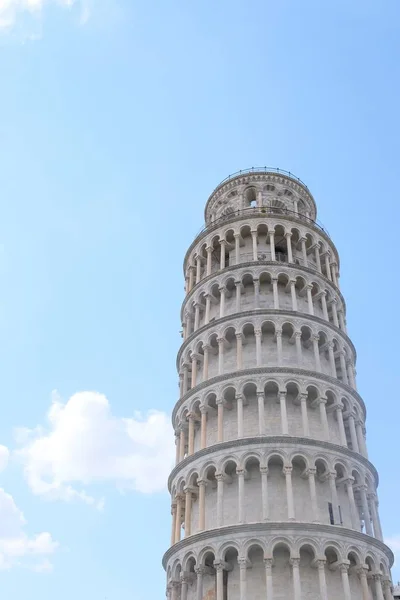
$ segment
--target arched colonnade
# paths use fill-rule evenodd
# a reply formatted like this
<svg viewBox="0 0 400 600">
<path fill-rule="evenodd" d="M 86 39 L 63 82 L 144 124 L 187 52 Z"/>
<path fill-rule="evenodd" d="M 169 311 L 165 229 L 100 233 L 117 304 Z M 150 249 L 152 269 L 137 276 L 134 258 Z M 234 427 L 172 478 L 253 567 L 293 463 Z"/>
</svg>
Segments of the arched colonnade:
<svg viewBox="0 0 400 600">
<path fill-rule="evenodd" d="M 345 308 L 342 298 L 327 285 L 308 276 L 281 271 L 275 272 L 262 269 L 251 271 L 246 271 L 208 282 L 205 288 L 199 289 L 193 298 L 182 306 L 182 327 L 184 341 L 200 328 L 215 320 L 246 311 L 261 309 L 287 310 L 316 316 L 328 322 L 345 333 L 347 332 L 345 318 Z"/>
</svg>

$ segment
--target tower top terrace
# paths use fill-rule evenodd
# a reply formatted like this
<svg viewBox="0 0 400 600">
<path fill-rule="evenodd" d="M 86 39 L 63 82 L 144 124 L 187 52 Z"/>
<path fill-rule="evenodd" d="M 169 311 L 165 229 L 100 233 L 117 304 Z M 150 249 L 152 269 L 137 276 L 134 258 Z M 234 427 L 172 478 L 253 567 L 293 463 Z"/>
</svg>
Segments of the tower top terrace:
<svg viewBox="0 0 400 600">
<path fill-rule="evenodd" d="M 316 220 L 317 210 L 315 201 L 307 187 L 302 181 L 291 173 L 283 170 L 266 167 L 253 167 L 230 175 L 217 186 L 208 199 L 205 209 L 205 223 L 209 225 L 222 217 L 250 208 L 257 207 L 277 211 L 290 211 L 313 221 Z"/>
</svg>

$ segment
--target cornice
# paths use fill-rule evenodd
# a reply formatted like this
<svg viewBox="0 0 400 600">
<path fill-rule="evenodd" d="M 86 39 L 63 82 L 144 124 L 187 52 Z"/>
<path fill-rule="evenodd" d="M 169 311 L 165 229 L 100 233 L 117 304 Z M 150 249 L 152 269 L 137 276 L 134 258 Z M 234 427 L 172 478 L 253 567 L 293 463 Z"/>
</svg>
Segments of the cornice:
<svg viewBox="0 0 400 600">
<path fill-rule="evenodd" d="M 228 266 L 202 278 L 199 282 L 194 285 L 192 289 L 185 297 L 182 303 L 181 310 L 181 315 L 187 303 L 203 285 L 222 275 L 222 276 L 231 271 L 235 271 L 244 268 L 264 267 L 268 266 L 277 268 L 281 271 L 292 269 L 299 270 L 316 276 L 320 278 L 334 290 L 338 295 L 343 305 L 344 310 L 346 311 L 346 303 L 340 289 L 330 280 L 326 276 L 316 269 L 292 263 L 259 260 Z"/>
<path fill-rule="evenodd" d="M 354 530 L 335 525 L 308 523 L 284 522 L 271 522 L 269 523 L 255 523 L 243 525 L 233 525 L 210 530 L 195 534 L 182 540 L 171 547 L 165 552 L 162 562 L 164 569 L 166 569 L 167 563 L 170 558 L 182 550 L 187 549 L 200 542 L 204 542 L 204 547 L 210 538 L 228 536 L 233 539 L 242 533 L 248 533 L 252 536 L 258 533 L 262 535 L 281 533 L 292 531 L 302 534 L 307 537 L 314 533 L 325 533 L 329 539 L 332 536 L 338 536 L 348 541 L 350 539 L 353 543 L 357 541 L 366 545 L 374 547 L 385 554 L 388 559 L 391 567 L 395 559 L 393 553 L 387 545 L 375 538 Z"/>
<path fill-rule="evenodd" d="M 373 474 L 376 486 L 377 488 L 379 484 L 379 476 L 377 470 L 371 462 L 360 454 L 352 451 L 346 447 L 330 442 L 296 436 L 257 436 L 216 443 L 204 449 L 198 451 L 182 460 L 173 468 L 168 479 L 168 489 L 170 493 L 173 479 L 186 467 L 204 458 L 209 457 L 215 453 L 222 450 L 228 450 L 255 445 L 259 446 L 263 444 L 273 445 L 278 448 L 284 445 L 291 445 L 295 447 L 304 446 L 315 448 L 325 449 L 350 459 L 355 460 L 362 464 Z"/>
<path fill-rule="evenodd" d="M 337 379 L 323 373 L 296 368 L 280 367 L 259 367 L 237 371 L 216 376 L 205 381 L 199 384 L 190 390 L 177 401 L 173 409 L 171 418 L 173 424 L 178 408 L 187 400 L 208 387 L 212 387 L 224 381 L 232 381 L 236 378 L 252 375 L 266 375 L 270 374 L 275 375 L 297 375 L 303 377 L 309 377 L 326 382 L 342 390 L 353 397 L 359 402 L 364 414 L 364 418 L 366 418 L 366 407 L 360 395 L 352 387 L 341 382 Z"/>
<path fill-rule="evenodd" d="M 278 220 L 282 219 L 285 221 L 292 222 L 301 226 L 308 227 L 316 234 L 320 235 L 334 252 L 339 267 L 340 264 L 340 260 L 338 252 L 335 245 L 330 237 L 325 232 L 314 225 L 294 216 L 282 214 L 277 215 L 272 218 L 261 213 L 259 214 L 245 215 L 239 215 L 228 219 L 222 223 L 211 224 L 200 232 L 193 241 L 186 252 L 183 263 L 183 267 L 184 275 L 187 260 L 194 247 L 205 237 L 219 229 L 223 228 L 228 224 L 235 223 L 241 221 L 248 221 L 251 219 L 256 219 L 261 221 L 272 220 Z"/>
<path fill-rule="evenodd" d="M 350 347 L 354 355 L 354 363 L 357 359 L 357 353 L 354 345 L 348 335 L 339 328 L 324 319 L 310 314 L 284 309 L 255 309 L 247 311 L 243 310 L 238 313 L 234 313 L 218 318 L 199 328 L 188 337 L 181 345 L 178 351 L 176 362 L 176 367 L 179 374 L 179 365 L 182 354 L 189 344 L 203 333 L 220 325 L 242 317 L 266 315 L 283 316 L 288 316 L 294 318 L 300 318 L 314 322 L 326 327 L 339 335 Z"/>
</svg>

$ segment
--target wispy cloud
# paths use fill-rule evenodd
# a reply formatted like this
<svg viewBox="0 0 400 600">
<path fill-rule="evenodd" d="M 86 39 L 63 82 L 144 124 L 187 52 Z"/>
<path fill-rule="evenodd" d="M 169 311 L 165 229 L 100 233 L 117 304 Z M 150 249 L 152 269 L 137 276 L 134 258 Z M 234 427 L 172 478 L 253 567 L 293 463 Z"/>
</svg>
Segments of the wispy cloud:
<svg viewBox="0 0 400 600">
<path fill-rule="evenodd" d="M 172 428 L 169 417 L 165 413 L 152 411 L 143 416 L 139 412 L 132 417 L 122 418 L 113 416 L 108 399 L 102 394 L 95 392 L 82 392 L 74 394 L 65 404 L 55 393 L 47 415 L 47 424 L 31 430 L 24 428 L 16 431 L 16 439 L 21 448 L 16 452 L 24 465 L 25 477 L 33 493 L 47 498 L 68 501 L 79 500 L 102 509 L 102 500 L 93 496 L 90 486 L 97 484 L 111 484 L 120 489 L 131 489 L 143 493 L 151 493 L 163 490 L 174 459 L 174 445 Z"/>
<path fill-rule="evenodd" d="M 25 531 L 26 521 L 22 512 L 17 506 L 12 496 L 0 487 L 0 570 L 8 570 L 16 566 L 21 566 L 36 571 L 44 572 L 52 570 L 52 565 L 48 557 L 56 551 L 58 545 L 52 538 L 49 532 L 44 532 L 33 537 L 29 537 Z M 0 445 L 0 471 L 4 470 L 7 465 L 9 452 L 6 447 Z"/>
<path fill-rule="evenodd" d="M 91 9 L 91 0 L 0 0 L 0 31 L 7 32 L 13 30 L 19 22 L 27 17 L 30 17 L 40 21 L 46 7 L 52 4 L 63 9 L 69 9 L 75 6 L 79 7 L 80 11 L 79 23 L 83 25 L 89 20 Z"/>
</svg>

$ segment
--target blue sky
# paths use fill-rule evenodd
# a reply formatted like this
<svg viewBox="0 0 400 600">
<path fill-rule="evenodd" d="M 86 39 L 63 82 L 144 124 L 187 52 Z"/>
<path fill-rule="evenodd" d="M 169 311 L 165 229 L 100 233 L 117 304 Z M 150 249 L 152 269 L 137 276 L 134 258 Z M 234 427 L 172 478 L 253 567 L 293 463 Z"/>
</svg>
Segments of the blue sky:
<svg viewBox="0 0 400 600">
<path fill-rule="evenodd" d="M 317 201 L 320 217 L 336 244 L 342 260 L 341 288 L 347 300 L 349 332 L 358 350 L 358 384 L 368 408 L 368 445 L 371 459 L 380 471 L 380 509 L 385 534 L 400 553 L 398 441 L 400 424 L 397 323 L 399 285 L 396 264 L 399 219 L 398 194 L 400 76 L 400 7 L 396 0 L 323 2 L 315 0 L 185 2 L 179 1 L 93 0 L 86 2 L 0 0 L 0 130 L 1 192 L 0 245 L 0 384 L 1 414 L 0 447 L 0 583 L 4 598 L 16 600 L 138 600 L 164 597 L 165 582 L 160 559 L 170 540 L 170 503 L 163 487 L 171 450 L 169 414 L 177 397 L 175 357 L 180 341 L 179 311 L 183 295 L 182 261 L 186 249 L 202 225 L 204 202 L 221 179 L 239 169 L 259 165 L 277 166 L 292 171 L 308 184 Z M 1 542 L 7 537 L 16 541 L 12 547 Z M 114 456 L 126 457 L 116 468 Z"/>
</svg>

